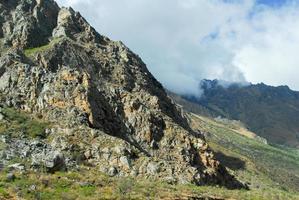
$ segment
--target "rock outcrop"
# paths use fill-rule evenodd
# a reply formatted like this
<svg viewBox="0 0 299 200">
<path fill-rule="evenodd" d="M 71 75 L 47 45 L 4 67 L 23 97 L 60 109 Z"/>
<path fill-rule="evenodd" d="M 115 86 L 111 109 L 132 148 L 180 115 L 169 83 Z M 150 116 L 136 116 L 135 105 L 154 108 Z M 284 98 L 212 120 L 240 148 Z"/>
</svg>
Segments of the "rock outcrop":
<svg viewBox="0 0 299 200">
<path fill-rule="evenodd" d="M 53 0 L 2 0 L 0 5 L 1 19 L 1 41 L 2 49 L 0 61 L 0 99 L 2 105 L 16 108 L 35 115 L 44 120 L 48 121 L 52 124 L 47 138 L 41 141 L 45 150 L 38 154 L 39 150 L 29 150 L 26 156 L 33 161 L 33 165 L 43 162 L 49 172 L 66 167 L 70 169 L 77 166 L 81 162 L 87 163 L 112 176 L 128 176 L 145 177 L 163 180 L 175 183 L 194 183 L 199 185 L 208 184 L 222 185 L 232 188 L 244 187 L 226 171 L 214 157 L 201 133 L 195 133 L 190 129 L 186 120 L 168 97 L 162 86 L 150 73 L 141 59 L 120 42 L 112 41 L 96 32 L 81 15 L 70 8 L 59 8 Z M 19 144 L 22 139 L 14 138 L 14 144 L 7 143 L 7 147 Z M 15 156 L 23 153 L 16 151 Z"/>
</svg>

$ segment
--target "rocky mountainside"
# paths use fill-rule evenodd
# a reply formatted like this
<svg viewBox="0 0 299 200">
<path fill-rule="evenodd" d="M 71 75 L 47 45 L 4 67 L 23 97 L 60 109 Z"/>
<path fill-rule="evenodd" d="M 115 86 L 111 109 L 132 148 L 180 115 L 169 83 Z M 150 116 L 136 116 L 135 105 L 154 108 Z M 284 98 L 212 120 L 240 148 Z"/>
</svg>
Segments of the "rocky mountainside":
<svg viewBox="0 0 299 200">
<path fill-rule="evenodd" d="M 208 116 L 216 117 L 220 116 L 225 118 L 242 121 L 250 130 L 267 139 L 270 143 L 274 144 L 285 145 L 293 147 L 299 147 L 299 92 L 293 91 L 286 86 L 274 87 L 262 84 L 242 86 L 235 84 L 225 87 L 216 80 L 213 81 L 205 80 L 200 84 L 204 94 L 200 98 L 193 96 L 184 96 L 182 100 L 176 96 L 175 98 L 179 104 L 183 104 L 187 107 L 191 108 L 194 112 Z M 187 102 L 192 102 L 192 104 L 188 104 Z"/>
<path fill-rule="evenodd" d="M 1 36 L 0 79 L 0 97 L 1 107 L 0 127 L 2 166 L 17 158 L 25 159 L 30 168 L 38 170 L 42 168 L 50 172 L 66 169 L 78 169 L 81 163 L 94 167 L 111 176 L 127 176 L 153 178 L 174 183 L 185 183 L 223 185 L 232 188 L 243 187 L 215 158 L 200 132 L 192 132 L 181 112 L 168 97 L 161 84 L 152 76 L 141 59 L 120 42 L 114 42 L 96 32 L 79 13 L 69 8 L 60 8 L 53 0 L 0 0 L 0 38 Z M 28 126 L 24 125 L 28 118 L 34 121 Z M 16 121 L 22 124 L 12 126 Z"/>
</svg>

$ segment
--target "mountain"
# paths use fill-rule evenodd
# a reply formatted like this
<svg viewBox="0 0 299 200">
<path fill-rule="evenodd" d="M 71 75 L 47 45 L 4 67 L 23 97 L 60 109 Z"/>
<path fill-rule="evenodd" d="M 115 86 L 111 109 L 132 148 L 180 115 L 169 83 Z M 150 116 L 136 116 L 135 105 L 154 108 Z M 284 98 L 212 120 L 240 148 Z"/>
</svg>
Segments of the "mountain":
<svg viewBox="0 0 299 200">
<path fill-rule="evenodd" d="M 286 145 L 299 148 L 299 92 L 293 91 L 286 86 L 273 87 L 263 84 L 252 84 L 246 85 L 232 84 L 224 86 L 216 80 L 203 80 L 200 85 L 203 93 L 200 98 L 193 96 L 184 96 L 180 98 L 176 98 L 179 103 L 183 103 L 182 99 L 192 102 L 192 105 L 196 107 L 197 110 L 192 111 L 207 116 L 214 117 L 221 116 L 221 117 L 235 120 L 239 120 L 245 124 L 247 128 L 256 133 L 260 136 L 265 138 L 272 144 Z"/>
<path fill-rule="evenodd" d="M 120 42 L 113 41 L 97 32 L 79 13 L 70 8 L 60 8 L 53 0 L 0 0 L 0 190 L 0 199 L 68 199 L 72 200 L 109 199 L 201 199 L 215 200 L 238 199 L 262 199 L 273 200 L 298 199 L 298 152 L 292 148 L 273 147 L 255 133 L 245 128 L 241 122 L 228 120 L 221 118 L 213 119 L 187 112 L 171 100 L 162 86 L 150 73 L 141 58 Z M 177 97 L 205 114 L 212 116 L 213 112 L 208 108 Z"/>
<path fill-rule="evenodd" d="M 182 114 L 169 98 L 162 86 L 151 74 L 140 58 L 120 42 L 112 41 L 96 32 L 79 13 L 70 8 L 60 8 L 53 0 L 2 0 L 0 6 L 1 41 L 0 74 L 0 134 L 1 138 L 0 151 L 2 168 L 42 171 L 52 173 L 63 170 L 80 170 L 81 165 L 86 165 L 112 177 L 126 177 L 145 178 L 173 183 L 192 183 L 198 185 L 218 185 L 230 188 L 247 188 L 236 180 L 215 158 L 201 133 L 193 131 Z"/>
</svg>

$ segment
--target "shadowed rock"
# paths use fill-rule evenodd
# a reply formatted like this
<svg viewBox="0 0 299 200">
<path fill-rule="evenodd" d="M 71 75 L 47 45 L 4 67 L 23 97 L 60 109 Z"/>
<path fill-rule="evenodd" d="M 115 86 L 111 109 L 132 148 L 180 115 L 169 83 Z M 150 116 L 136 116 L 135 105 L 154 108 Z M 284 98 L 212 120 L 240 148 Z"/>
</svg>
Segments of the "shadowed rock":
<svg viewBox="0 0 299 200">
<path fill-rule="evenodd" d="M 3 38 L 10 49 L 0 59 L 0 98 L 2 103 L 38 115 L 54 124 L 51 133 L 51 148 L 64 154 L 67 167 L 72 168 L 76 158 L 86 152 L 84 157 L 90 165 L 97 166 L 105 172 L 113 176 L 132 175 L 164 180 L 171 178 L 174 182 L 183 183 L 222 185 L 231 188 L 244 187 L 220 165 L 206 143 L 201 134 L 194 133 L 181 113 L 168 97 L 162 86 L 150 73 L 141 59 L 120 42 L 112 41 L 96 32 L 81 15 L 70 8 L 59 9 L 53 1 L 20 1 L 9 2 L 4 0 L 1 9 L 5 11 L 2 16 L 12 23 L 12 29 L 4 33 Z M 49 168 L 61 167 L 62 159 L 50 159 Z M 26 23 L 11 16 L 21 14 L 26 16 Z M 23 27 L 21 33 L 16 27 Z M 35 49 L 26 49 L 33 46 Z M 47 18 L 41 21 L 43 17 Z"/>
</svg>

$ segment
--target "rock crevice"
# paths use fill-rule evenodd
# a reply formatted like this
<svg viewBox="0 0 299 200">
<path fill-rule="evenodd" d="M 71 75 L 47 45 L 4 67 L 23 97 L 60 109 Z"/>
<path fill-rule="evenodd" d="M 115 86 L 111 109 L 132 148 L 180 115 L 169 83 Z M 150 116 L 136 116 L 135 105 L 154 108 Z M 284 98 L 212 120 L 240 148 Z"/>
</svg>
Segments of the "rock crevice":
<svg viewBox="0 0 299 200">
<path fill-rule="evenodd" d="M 55 170 L 55 161 L 59 161 L 58 166 L 64 164 L 70 168 L 82 160 L 100 168 L 104 172 L 113 175 L 124 175 L 150 177 L 174 182 L 202 184 L 217 184 L 233 188 L 244 187 L 226 171 L 214 157 L 200 133 L 194 133 L 188 125 L 187 121 L 178 109 L 168 97 L 162 86 L 150 73 L 141 59 L 120 42 L 114 42 L 96 32 L 81 15 L 70 8 L 59 8 L 53 0 L 46 1 L 20 0 L 18 1 L 3 1 L 0 8 L 1 16 L 6 21 L 2 26 L 3 34 L 0 35 L 9 49 L 0 59 L 0 94 L 1 104 L 23 110 L 30 113 L 36 114 L 55 125 L 50 134 L 52 143 L 50 148 L 62 152 L 64 156 L 60 155 L 49 163 Z M 36 47 L 29 53 L 25 50 L 31 47 Z M 62 159 L 68 160 L 62 163 Z"/>
</svg>

